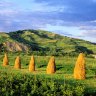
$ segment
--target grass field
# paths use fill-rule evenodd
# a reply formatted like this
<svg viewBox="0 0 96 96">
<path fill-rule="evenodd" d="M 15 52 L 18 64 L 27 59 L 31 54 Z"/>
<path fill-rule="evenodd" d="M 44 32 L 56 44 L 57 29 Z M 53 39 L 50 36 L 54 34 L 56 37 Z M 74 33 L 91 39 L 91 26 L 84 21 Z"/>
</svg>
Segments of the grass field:
<svg viewBox="0 0 96 96">
<path fill-rule="evenodd" d="M 89 94 L 96 96 L 94 95 L 96 92 L 96 59 L 94 58 L 86 58 L 86 80 L 75 80 L 73 77 L 73 73 L 74 67 L 77 57 L 67 57 L 69 56 L 61 57 L 55 57 L 56 67 L 56 73 L 51 75 L 46 74 L 46 69 L 48 62 L 50 58 L 50 56 L 35 56 L 36 70 L 35 72 L 31 73 L 28 71 L 28 67 L 30 59 L 31 56 L 30 56 L 23 54 L 20 55 L 21 59 L 21 65 L 22 69 L 18 70 L 17 70 L 13 68 L 14 66 L 14 62 L 17 55 L 11 54 L 9 56 L 8 54 L 9 60 L 9 66 L 5 67 L 2 66 L 2 63 L 4 55 L 0 55 L 0 70 L 1 76 L 0 75 L 1 80 L 3 76 L 4 79 L 4 75 L 2 74 L 12 74 L 8 76 L 10 77 L 13 74 L 18 77 L 18 76 L 22 76 L 21 77 L 25 75 L 32 76 L 34 78 L 41 78 L 43 80 L 55 81 L 60 83 L 61 85 L 70 84 L 70 86 L 80 86 L 77 84 L 79 84 L 83 85 L 85 89 L 84 90 L 84 96 L 87 94 L 87 95 Z M 55 96 L 54 94 L 52 95 L 44 95 L 47 96 Z M 70 95 L 71 94 L 67 95 L 69 94 L 63 96 L 72 96 L 72 94 Z M 6 95 L 6 96 L 10 96 L 9 95 Z M 61 94 L 57 95 L 58 96 Z M 12 96 L 14 95 L 10 95 L 11 96 Z M 32 95 L 27 95 L 30 96 Z M 32 96 L 34 96 L 33 94 Z M 80 96 L 79 94 L 78 96 Z"/>
</svg>

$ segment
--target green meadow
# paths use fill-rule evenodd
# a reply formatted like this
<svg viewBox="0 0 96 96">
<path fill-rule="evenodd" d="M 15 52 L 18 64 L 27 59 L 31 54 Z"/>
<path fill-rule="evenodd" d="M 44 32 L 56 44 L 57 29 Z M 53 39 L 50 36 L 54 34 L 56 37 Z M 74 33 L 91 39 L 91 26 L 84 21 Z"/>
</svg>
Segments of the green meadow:
<svg viewBox="0 0 96 96">
<path fill-rule="evenodd" d="M 19 54 L 19 55 L 21 59 L 21 69 L 14 69 L 14 64 L 16 56 L 18 56 L 18 54 L 14 54 L 10 53 L 12 54 L 8 54 L 9 62 L 9 66 L 4 67 L 2 64 L 4 55 L 2 53 L 0 56 L 0 89 L 0 94 L 2 94 L 1 96 L 39 96 L 95 96 L 96 92 L 96 59 L 91 57 L 86 57 L 86 79 L 84 80 L 75 80 L 73 76 L 73 72 L 75 64 L 77 57 L 65 56 L 63 56 L 55 57 L 56 69 L 56 73 L 54 74 L 48 75 L 50 74 L 46 74 L 46 68 L 49 60 L 51 56 L 33 56 L 35 57 L 35 61 L 36 71 L 32 73 L 28 71 L 28 67 L 31 55 L 21 54 Z"/>
</svg>

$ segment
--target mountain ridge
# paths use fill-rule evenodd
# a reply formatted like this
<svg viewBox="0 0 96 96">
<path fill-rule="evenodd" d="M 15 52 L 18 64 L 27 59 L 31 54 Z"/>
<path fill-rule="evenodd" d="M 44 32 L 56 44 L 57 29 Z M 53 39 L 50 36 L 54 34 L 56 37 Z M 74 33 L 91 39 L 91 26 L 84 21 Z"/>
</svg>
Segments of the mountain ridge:
<svg viewBox="0 0 96 96">
<path fill-rule="evenodd" d="M 95 48 L 96 50 L 96 46 L 95 43 L 91 43 L 91 42 L 80 39 L 68 37 L 66 36 L 64 36 L 50 32 L 42 30 L 18 30 L 18 31 L 6 33 L 0 33 L 0 45 L 1 43 L 3 47 L 8 51 L 13 51 L 11 52 L 18 51 L 22 51 L 33 52 L 34 50 L 35 54 L 37 51 L 37 53 L 49 55 L 49 54 L 54 55 L 60 55 L 71 54 L 75 54 L 80 52 L 84 52 L 90 54 L 94 53 L 94 54 L 96 53 Z M 13 50 L 15 49 L 13 48 L 10 49 L 14 49 L 12 50 L 8 50 L 11 48 L 8 49 L 8 46 L 10 45 L 7 44 L 5 47 L 4 43 L 6 43 L 6 42 L 12 45 L 11 47 L 13 46 L 14 48 L 14 46 L 18 49 L 16 45 L 15 46 L 14 44 L 15 41 L 15 45 L 16 43 L 20 48 L 19 49 L 21 50 Z M 22 46 L 23 46 L 25 47 L 20 47 Z M 0 49 L 2 49 L 1 47 Z"/>
</svg>

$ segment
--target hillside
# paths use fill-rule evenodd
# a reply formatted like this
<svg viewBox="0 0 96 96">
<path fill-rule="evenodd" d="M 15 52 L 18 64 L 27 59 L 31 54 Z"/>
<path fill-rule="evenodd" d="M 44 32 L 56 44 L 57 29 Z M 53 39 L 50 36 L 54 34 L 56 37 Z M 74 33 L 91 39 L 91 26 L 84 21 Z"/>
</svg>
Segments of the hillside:
<svg viewBox="0 0 96 96">
<path fill-rule="evenodd" d="M 19 51 L 32 52 L 35 54 L 44 55 L 62 55 L 60 56 L 67 54 L 75 54 L 79 52 L 84 52 L 90 54 L 94 53 L 95 55 L 96 51 L 96 45 L 84 40 L 76 39 L 64 36 L 63 36 L 49 32 L 41 30 L 18 30 L 20 31 L 5 33 L 0 33 L 0 50 L 2 51 L 6 51 L 4 50 L 15 52 Z"/>
</svg>

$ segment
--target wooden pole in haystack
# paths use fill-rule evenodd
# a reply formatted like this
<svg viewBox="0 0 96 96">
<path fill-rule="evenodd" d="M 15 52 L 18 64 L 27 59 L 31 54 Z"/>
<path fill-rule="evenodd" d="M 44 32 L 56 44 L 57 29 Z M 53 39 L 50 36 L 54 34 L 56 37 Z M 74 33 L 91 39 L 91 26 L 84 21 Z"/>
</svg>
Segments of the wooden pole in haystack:
<svg viewBox="0 0 96 96">
<path fill-rule="evenodd" d="M 77 79 L 81 79 L 82 80 L 86 78 L 85 69 L 85 57 L 83 53 L 80 53 L 77 59 L 74 70 L 74 78 Z"/>
<path fill-rule="evenodd" d="M 5 55 L 3 59 L 3 66 L 5 66 L 9 65 L 8 57 L 6 53 L 5 54 Z"/>
<path fill-rule="evenodd" d="M 21 61 L 19 56 L 17 56 L 15 62 L 14 68 L 19 69 L 21 69 Z"/>
<path fill-rule="evenodd" d="M 56 72 L 56 69 L 55 60 L 54 56 L 52 56 L 49 61 L 47 68 L 46 72 L 47 70 L 47 74 L 52 74 Z"/>
<path fill-rule="evenodd" d="M 31 72 L 35 71 L 35 61 L 34 56 L 32 56 L 29 64 L 29 71 Z"/>
</svg>

